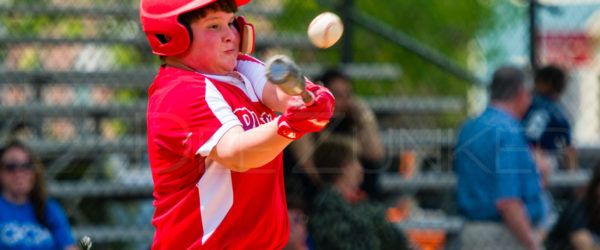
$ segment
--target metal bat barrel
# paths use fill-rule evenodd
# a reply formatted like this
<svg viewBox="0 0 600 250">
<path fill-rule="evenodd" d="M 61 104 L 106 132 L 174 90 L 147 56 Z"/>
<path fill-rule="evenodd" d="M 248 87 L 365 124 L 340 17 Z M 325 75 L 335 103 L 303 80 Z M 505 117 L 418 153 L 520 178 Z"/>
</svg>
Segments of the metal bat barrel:
<svg viewBox="0 0 600 250">
<path fill-rule="evenodd" d="M 286 93 L 290 95 L 300 95 L 305 103 L 312 103 L 313 97 L 310 92 L 305 90 L 305 81 L 299 67 L 288 57 L 284 55 L 276 55 L 268 60 L 266 63 L 266 73 L 268 80 L 272 83 L 277 85 Z"/>
</svg>

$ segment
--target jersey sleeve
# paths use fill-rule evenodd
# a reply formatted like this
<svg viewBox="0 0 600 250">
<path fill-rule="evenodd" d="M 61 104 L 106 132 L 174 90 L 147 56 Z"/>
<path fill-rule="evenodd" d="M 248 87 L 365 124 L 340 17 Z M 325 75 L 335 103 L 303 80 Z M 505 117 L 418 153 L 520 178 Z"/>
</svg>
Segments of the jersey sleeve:
<svg viewBox="0 0 600 250">
<path fill-rule="evenodd" d="M 148 114 L 148 125 L 152 130 L 152 139 L 154 143 L 176 154 L 192 158 L 199 154 L 206 157 L 226 131 L 233 127 L 241 124 L 237 117 L 233 114 L 232 109 L 214 84 L 207 78 L 201 83 L 181 83 L 162 98 L 158 100 L 151 100 L 151 104 L 158 107 Z"/>
<path fill-rule="evenodd" d="M 236 71 L 246 77 L 249 81 L 255 94 L 262 103 L 263 101 L 263 91 L 267 82 L 266 71 L 264 63 L 253 57 L 246 55 L 239 55 L 237 60 Z"/>
<path fill-rule="evenodd" d="M 49 200 L 46 205 L 46 212 L 45 216 L 49 230 L 51 231 L 52 236 L 55 241 L 56 245 L 63 249 L 68 246 L 75 245 L 75 240 L 72 234 L 70 225 L 65 214 L 60 206 L 57 202 L 53 200 Z"/>
</svg>

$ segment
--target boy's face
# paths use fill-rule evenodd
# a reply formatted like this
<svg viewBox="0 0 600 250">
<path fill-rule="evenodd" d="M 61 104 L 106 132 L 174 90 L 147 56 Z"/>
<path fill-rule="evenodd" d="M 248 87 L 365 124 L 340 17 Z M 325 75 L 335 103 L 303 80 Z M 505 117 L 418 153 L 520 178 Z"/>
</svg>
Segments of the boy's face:
<svg viewBox="0 0 600 250">
<path fill-rule="evenodd" d="M 193 32 L 193 41 L 187 51 L 183 53 L 181 57 L 184 64 L 202 73 L 223 75 L 232 72 L 235 66 L 239 49 L 240 37 L 239 33 L 233 24 L 235 16 L 234 13 L 230 13 L 221 11 L 208 11 L 206 16 L 191 23 L 191 27 Z"/>
</svg>

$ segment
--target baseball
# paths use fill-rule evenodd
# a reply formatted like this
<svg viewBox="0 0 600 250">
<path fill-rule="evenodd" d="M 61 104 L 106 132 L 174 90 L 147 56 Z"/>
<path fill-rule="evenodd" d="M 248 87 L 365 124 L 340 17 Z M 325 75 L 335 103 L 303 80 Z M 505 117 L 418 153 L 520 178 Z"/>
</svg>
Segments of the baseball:
<svg viewBox="0 0 600 250">
<path fill-rule="evenodd" d="M 329 12 L 325 12 L 320 14 L 312 20 L 308 28 L 307 32 L 309 37 L 311 41 L 316 47 L 323 48 L 327 48 L 332 46 L 339 40 L 342 35 L 343 31 L 343 24 L 340 18 L 336 14 Z"/>
</svg>

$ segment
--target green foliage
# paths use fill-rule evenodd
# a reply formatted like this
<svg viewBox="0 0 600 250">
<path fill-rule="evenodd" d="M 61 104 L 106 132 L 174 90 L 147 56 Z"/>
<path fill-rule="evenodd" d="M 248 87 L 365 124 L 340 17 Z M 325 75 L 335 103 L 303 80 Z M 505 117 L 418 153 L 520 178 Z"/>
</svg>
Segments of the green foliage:
<svg viewBox="0 0 600 250">
<path fill-rule="evenodd" d="M 313 18 L 324 11 L 330 11 L 335 12 L 334 10 L 326 8 L 315 1 L 282 0 L 285 6 L 282 14 L 274 21 L 276 30 L 287 32 L 294 31 L 302 34 L 306 34 L 306 29 Z M 318 49 L 310 51 L 304 51 L 298 50 L 293 52 L 294 59 L 300 62 L 318 62 L 333 67 L 338 63 L 341 56 L 340 43 L 339 43 L 328 49 Z"/>
<path fill-rule="evenodd" d="M 62 18 L 58 20 L 52 20 L 51 23 L 53 26 L 53 28 L 48 29 L 50 34 L 47 36 L 55 36 L 67 38 L 77 38 L 81 37 L 84 29 L 83 24 L 81 19 L 76 17 L 70 17 L 66 18 Z"/>
<path fill-rule="evenodd" d="M 37 16 L 30 14 L 26 14 L 20 15 L 16 14 L 14 15 L 6 15 L 1 17 L 3 25 L 8 33 L 14 36 L 18 36 L 31 37 L 40 34 L 42 30 L 46 29 L 50 26 L 51 22 L 51 18 L 46 16 Z"/>
<path fill-rule="evenodd" d="M 117 103 L 124 104 L 131 104 L 135 103 L 135 100 L 139 100 L 145 93 L 145 90 L 141 90 L 133 88 L 121 88 L 117 91 L 116 95 L 116 99 Z"/>
<path fill-rule="evenodd" d="M 302 30 L 306 29 L 308 23 L 310 23 L 311 19 L 317 15 L 321 12 L 324 11 L 323 6 L 319 5 L 316 1 L 307 1 L 287 0 L 283 0 L 285 7 L 283 10 L 284 12 L 278 18 L 276 25 L 281 28 L 289 30 Z"/>
<path fill-rule="evenodd" d="M 119 45 L 114 45 L 110 48 L 115 57 L 115 64 L 122 68 L 135 68 L 136 66 L 143 65 L 144 61 L 143 60 L 142 52 L 139 50 L 133 49 L 129 46 Z"/>
<path fill-rule="evenodd" d="M 36 69 L 40 67 L 41 62 L 39 56 L 39 55 L 34 48 L 28 48 L 22 51 L 21 57 L 18 63 L 17 68 L 21 70 L 28 71 Z"/>
<path fill-rule="evenodd" d="M 59 37 L 64 38 L 76 38 L 80 37 L 84 29 L 83 24 L 80 18 L 72 17 L 42 16 L 28 13 L 24 14 L 3 15 L 0 19 L 8 33 L 16 37 L 40 37 L 45 38 L 50 37 L 55 38 Z"/>
<path fill-rule="evenodd" d="M 494 9 L 497 1 L 459 1 L 437 0 L 424 1 L 416 0 L 388 1 L 355 0 L 354 4 L 357 9 L 379 20 L 412 37 L 423 44 L 440 52 L 466 69 L 467 59 L 472 51 L 468 44 L 475 39 L 478 35 L 494 29 L 496 16 Z M 381 37 L 370 30 L 363 29 L 359 24 L 354 24 L 353 45 L 353 62 L 386 62 L 396 63 L 402 67 L 403 75 L 398 81 L 370 82 L 355 81 L 355 89 L 359 94 L 368 95 L 405 95 L 409 94 L 432 95 L 455 95 L 464 96 L 470 84 L 441 69 L 409 51 Z M 310 21 L 313 17 L 324 11 L 331 11 L 341 14 L 335 9 L 329 9 L 320 5 L 315 1 L 303 1 L 285 0 L 285 11 L 277 21 L 279 30 L 284 31 L 294 30 L 303 32 Z M 341 47 L 339 43 L 332 48 L 315 52 L 296 51 L 297 60 L 307 59 L 332 64 L 338 63 L 341 55 Z M 337 0 L 332 3 L 339 5 L 345 1 Z"/>
</svg>

